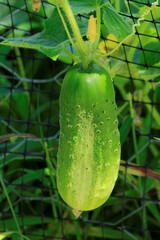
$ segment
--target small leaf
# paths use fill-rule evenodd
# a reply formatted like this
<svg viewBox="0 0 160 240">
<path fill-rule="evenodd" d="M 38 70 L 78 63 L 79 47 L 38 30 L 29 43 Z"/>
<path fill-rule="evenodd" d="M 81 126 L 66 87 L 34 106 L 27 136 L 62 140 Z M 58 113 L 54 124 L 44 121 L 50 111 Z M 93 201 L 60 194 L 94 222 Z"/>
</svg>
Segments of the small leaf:
<svg viewBox="0 0 160 240">
<path fill-rule="evenodd" d="M 111 33 L 115 35 L 119 41 L 121 41 L 127 36 L 130 34 L 131 34 L 132 30 L 131 25 L 125 21 L 123 17 L 118 14 L 115 9 L 111 6 L 106 6 L 102 8 L 102 19 L 105 27 L 106 33 L 110 34 Z"/>
</svg>

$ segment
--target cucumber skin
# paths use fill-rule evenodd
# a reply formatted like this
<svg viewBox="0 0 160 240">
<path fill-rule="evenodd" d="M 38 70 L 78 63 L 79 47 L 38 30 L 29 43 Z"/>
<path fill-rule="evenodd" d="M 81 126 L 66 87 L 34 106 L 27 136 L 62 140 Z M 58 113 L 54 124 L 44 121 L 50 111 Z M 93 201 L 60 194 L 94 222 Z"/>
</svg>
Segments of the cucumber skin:
<svg viewBox="0 0 160 240">
<path fill-rule="evenodd" d="M 64 79 L 61 90 L 60 99 L 60 135 L 57 159 L 57 184 L 58 190 L 62 198 L 71 208 L 83 211 L 93 210 L 101 205 L 107 200 L 111 193 L 118 175 L 120 160 L 120 145 L 117 116 L 117 108 L 115 102 L 115 95 L 112 82 L 106 70 L 96 65 L 92 64 L 87 70 L 82 70 L 80 65 L 76 65 L 69 70 Z"/>
</svg>

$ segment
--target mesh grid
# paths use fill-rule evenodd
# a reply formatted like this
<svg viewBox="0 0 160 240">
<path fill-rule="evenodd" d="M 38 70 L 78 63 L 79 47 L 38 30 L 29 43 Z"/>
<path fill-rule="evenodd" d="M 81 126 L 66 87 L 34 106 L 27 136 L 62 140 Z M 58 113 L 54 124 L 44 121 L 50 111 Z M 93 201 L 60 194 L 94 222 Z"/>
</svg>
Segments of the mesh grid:
<svg viewBox="0 0 160 240">
<path fill-rule="evenodd" d="M 160 201 L 159 182 L 147 176 L 147 169 L 160 173 L 159 144 L 152 137 L 159 137 L 160 133 L 159 123 L 160 119 L 159 111 L 160 105 L 158 78 L 145 81 L 141 76 L 134 73 L 135 66 L 150 70 L 151 64 L 149 53 L 158 54 L 160 58 L 160 52 L 145 47 L 143 43 L 147 38 L 158 43 L 160 39 L 160 18 L 156 21 L 151 10 L 149 19 L 143 21 L 149 23 L 153 32 L 136 30 L 134 41 L 121 44 L 121 55 L 114 54 L 110 56 L 111 67 L 119 61 L 122 65 L 122 70 L 114 78 L 117 104 L 120 110 L 119 121 L 121 126 L 130 113 L 129 102 L 126 92 L 131 93 L 133 98 L 132 103 L 137 116 L 136 128 L 131 128 L 122 148 L 122 159 L 126 159 L 125 172 L 120 172 L 115 188 L 106 204 L 95 211 L 83 214 L 79 219 L 75 219 L 66 205 L 59 197 L 55 182 L 55 176 L 53 172 L 52 184 L 47 168 L 47 154 L 49 155 L 55 169 L 59 132 L 59 109 L 58 100 L 60 92 L 61 83 L 68 66 L 60 62 L 54 62 L 37 51 L 0 46 L 0 101 L 1 111 L 0 118 L 0 136 L 13 133 L 30 133 L 38 138 L 25 137 L 21 138 L 13 138 L 6 141 L 1 140 L 0 147 L 0 163 L 3 182 L 0 186 L 0 232 L 19 231 L 12 211 L 14 211 L 21 233 L 34 240 L 45 239 L 96 239 L 157 239 L 160 235 L 159 225 Z M 37 13 L 33 12 L 29 1 L 0 0 L 0 33 L 2 37 L 16 37 L 29 36 L 43 29 L 43 20 L 49 17 L 53 6 L 43 0 L 41 12 Z M 151 5 L 155 1 L 139 1 L 127 0 L 128 13 L 119 13 L 134 24 L 138 21 L 137 13 L 139 8 Z M 145 169 L 146 176 L 142 178 L 127 174 L 129 170 L 129 162 L 135 162 Z M 40 140 L 45 141 L 48 146 L 46 153 L 43 148 Z M 17 239 L 17 235 L 13 235 L 6 239 Z M 138 55 L 129 55 L 130 49 Z M 118 87 L 121 83 L 124 90 L 120 91 Z M 11 209 L 7 196 L 7 192 L 11 203 Z M 141 90 L 148 89 L 146 94 Z M 136 56 L 141 56 L 141 62 Z M 137 124 L 143 124 L 143 129 Z"/>
</svg>

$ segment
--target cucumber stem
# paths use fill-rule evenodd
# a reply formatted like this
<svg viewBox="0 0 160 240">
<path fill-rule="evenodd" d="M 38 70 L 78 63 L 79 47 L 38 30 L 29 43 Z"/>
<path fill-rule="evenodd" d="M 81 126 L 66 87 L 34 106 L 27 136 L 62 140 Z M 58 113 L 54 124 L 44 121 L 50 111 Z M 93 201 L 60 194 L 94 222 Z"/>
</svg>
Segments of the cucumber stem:
<svg viewBox="0 0 160 240">
<path fill-rule="evenodd" d="M 57 4 L 57 9 L 62 22 L 64 27 L 69 40 L 71 44 L 75 49 L 76 47 L 72 39 L 71 35 L 65 22 L 65 20 L 62 13 L 61 12 L 61 11 L 58 5 Z"/>
<path fill-rule="evenodd" d="M 86 48 L 85 44 L 82 38 L 81 33 L 80 31 L 74 15 L 68 2 L 68 0 L 59 0 L 60 4 L 60 6 L 64 11 L 66 15 L 71 27 L 76 40 L 76 50 L 81 53 L 80 55 L 86 54 L 87 49 Z"/>
</svg>

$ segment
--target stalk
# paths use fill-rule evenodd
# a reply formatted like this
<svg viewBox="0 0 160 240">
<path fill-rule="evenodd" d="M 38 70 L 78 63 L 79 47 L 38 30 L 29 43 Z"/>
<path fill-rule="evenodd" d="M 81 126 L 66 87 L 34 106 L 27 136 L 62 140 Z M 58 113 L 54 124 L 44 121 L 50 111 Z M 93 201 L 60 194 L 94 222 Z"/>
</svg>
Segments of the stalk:
<svg viewBox="0 0 160 240">
<path fill-rule="evenodd" d="M 59 7 L 58 5 L 57 8 L 57 9 L 60 17 L 63 25 L 65 29 L 66 33 L 71 44 L 75 49 L 76 47 L 72 39 L 71 35 L 67 26 L 65 22 L 65 20 L 62 13 L 61 12 L 60 8 Z"/>
<path fill-rule="evenodd" d="M 9 206 L 12 213 L 13 218 L 16 226 L 17 228 L 18 234 L 22 236 L 22 234 L 19 224 L 18 220 L 17 220 L 15 212 L 13 208 L 12 203 L 8 194 L 5 184 L 4 184 L 2 176 L 1 176 L 0 176 L 0 182 L 2 186 L 2 188 L 7 199 L 8 203 Z M 3 174 L 1 172 L 0 175 L 1 175 Z"/>
<path fill-rule="evenodd" d="M 59 8 L 59 6 L 62 8 L 66 15 L 70 25 L 73 33 L 76 40 L 76 44 L 75 47 L 78 52 L 80 52 L 80 55 L 84 55 L 85 54 L 86 56 L 87 49 L 81 35 L 81 33 L 77 24 L 75 17 L 67 0 L 61 0 L 57 1 L 60 4 L 57 4 L 57 8 Z M 63 24 L 66 30 L 66 24 L 63 20 Z M 73 42 L 71 41 L 71 45 Z M 72 40 L 70 39 L 69 37 L 69 40 Z"/>
<path fill-rule="evenodd" d="M 132 129 L 133 141 L 134 147 L 136 158 L 136 163 L 137 161 L 139 165 L 140 163 L 140 161 L 138 151 L 137 140 L 135 128 L 133 121 L 132 123 Z M 131 118 L 134 119 L 133 108 L 132 100 L 132 96 L 129 92 L 129 98 L 130 108 Z M 140 195 L 143 191 L 142 190 L 142 181 L 139 177 L 138 179 L 139 185 L 140 190 L 139 188 L 139 190 Z"/>
</svg>

